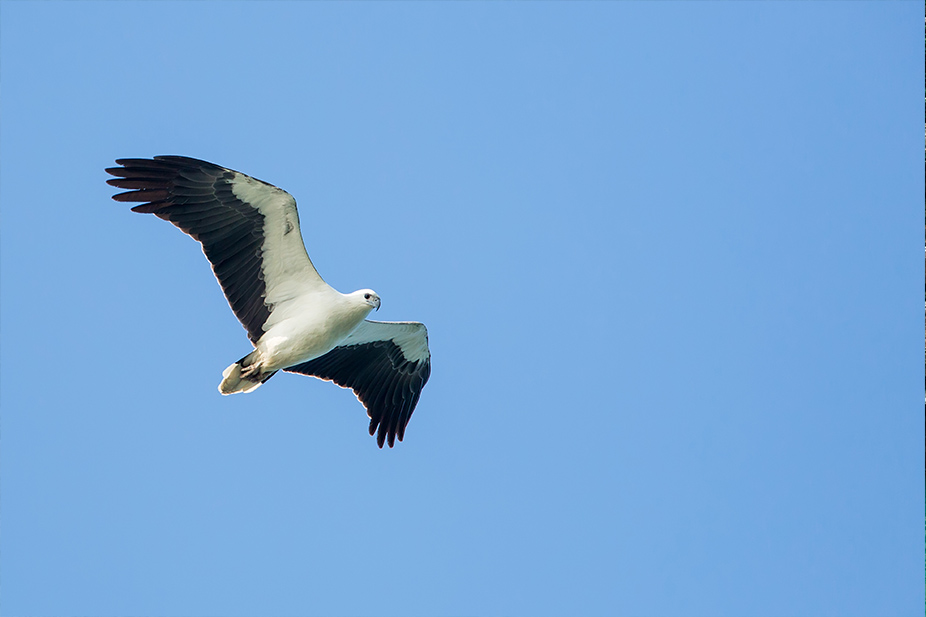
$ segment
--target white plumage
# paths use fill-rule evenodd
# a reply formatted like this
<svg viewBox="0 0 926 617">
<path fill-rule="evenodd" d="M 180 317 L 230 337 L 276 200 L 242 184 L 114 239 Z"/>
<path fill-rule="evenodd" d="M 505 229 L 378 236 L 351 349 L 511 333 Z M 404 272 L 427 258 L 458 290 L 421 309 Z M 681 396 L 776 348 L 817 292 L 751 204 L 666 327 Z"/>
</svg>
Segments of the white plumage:
<svg viewBox="0 0 926 617">
<path fill-rule="evenodd" d="M 306 251 L 301 235 L 295 199 L 283 190 L 249 176 L 201 160 L 177 156 L 159 156 L 152 159 L 120 159 L 106 172 L 117 177 L 107 183 L 130 191 L 113 195 L 116 201 L 144 202 L 132 211 L 152 214 L 169 221 L 200 242 L 234 313 L 246 329 L 255 349 L 225 370 L 219 388 L 221 394 L 250 393 L 280 370 L 315 376 L 352 389 L 365 406 L 370 417 L 370 435 L 376 434 L 379 447 L 403 439 L 405 428 L 431 372 L 426 327 L 418 322 L 378 322 L 364 320 L 381 302 L 379 296 L 369 288 L 344 295 L 328 285 L 317 272 Z"/>
</svg>

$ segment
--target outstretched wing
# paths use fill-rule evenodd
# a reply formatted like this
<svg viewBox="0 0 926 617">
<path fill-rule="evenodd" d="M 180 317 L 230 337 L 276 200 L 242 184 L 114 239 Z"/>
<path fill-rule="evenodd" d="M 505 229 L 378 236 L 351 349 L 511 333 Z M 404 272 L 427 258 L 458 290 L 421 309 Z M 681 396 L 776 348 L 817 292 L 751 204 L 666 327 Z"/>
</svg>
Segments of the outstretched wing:
<svg viewBox="0 0 926 617">
<path fill-rule="evenodd" d="M 274 186 L 243 174 L 202 160 L 179 156 L 157 156 L 152 159 L 117 159 L 118 167 L 105 169 L 116 178 L 107 181 L 110 185 L 130 191 L 114 195 L 113 200 L 125 202 L 145 202 L 131 209 L 136 212 L 153 214 L 172 223 L 200 243 L 233 311 L 246 330 L 252 342 L 256 343 L 264 333 L 263 326 L 276 306 L 296 296 L 327 285 L 318 274 L 307 254 L 301 236 L 295 200 L 290 194 Z"/>
<path fill-rule="evenodd" d="M 390 447 L 394 446 L 395 439 L 402 441 L 406 427 L 416 406 L 422 390 L 430 375 L 430 357 L 426 327 L 420 322 L 387 322 L 363 321 L 338 347 L 316 359 L 284 369 L 289 372 L 304 374 L 332 381 L 340 386 L 352 389 L 367 410 L 370 420 L 370 435 L 377 434 L 377 444 L 382 448 L 387 439 Z"/>
</svg>

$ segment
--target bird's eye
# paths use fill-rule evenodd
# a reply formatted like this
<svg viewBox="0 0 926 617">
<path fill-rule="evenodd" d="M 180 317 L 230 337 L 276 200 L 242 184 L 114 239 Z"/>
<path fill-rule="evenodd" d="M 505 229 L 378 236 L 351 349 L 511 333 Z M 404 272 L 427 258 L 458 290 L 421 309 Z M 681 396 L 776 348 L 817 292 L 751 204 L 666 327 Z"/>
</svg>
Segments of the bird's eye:
<svg viewBox="0 0 926 617">
<path fill-rule="evenodd" d="M 364 296 L 365 299 L 369 300 L 371 297 L 372 296 L 368 293 L 367 292 Z"/>
</svg>

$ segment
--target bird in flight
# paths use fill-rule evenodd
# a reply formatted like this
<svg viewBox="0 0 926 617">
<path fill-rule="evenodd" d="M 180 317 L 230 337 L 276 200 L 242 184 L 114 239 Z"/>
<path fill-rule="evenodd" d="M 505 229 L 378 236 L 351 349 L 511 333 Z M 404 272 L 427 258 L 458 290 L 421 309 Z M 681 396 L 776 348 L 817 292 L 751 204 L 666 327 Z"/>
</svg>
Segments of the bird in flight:
<svg viewBox="0 0 926 617">
<path fill-rule="evenodd" d="M 219 390 L 223 395 L 252 392 L 280 370 L 312 376 L 352 389 L 369 414 L 369 435 L 376 435 L 379 448 L 403 440 L 404 432 L 430 374 L 430 356 L 426 326 L 417 322 L 379 322 L 365 319 L 371 311 L 380 309 L 381 298 L 369 288 L 342 295 L 322 279 L 311 262 L 302 239 L 295 199 L 286 191 L 236 171 L 201 160 L 180 156 L 157 156 L 152 159 L 116 159 L 117 167 L 107 168 L 110 186 L 129 190 L 112 196 L 118 202 L 140 202 L 132 211 L 151 214 L 168 221 L 200 243 L 231 308 L 247 332 L 254 350 L 224 370 Z"/>
</svg>

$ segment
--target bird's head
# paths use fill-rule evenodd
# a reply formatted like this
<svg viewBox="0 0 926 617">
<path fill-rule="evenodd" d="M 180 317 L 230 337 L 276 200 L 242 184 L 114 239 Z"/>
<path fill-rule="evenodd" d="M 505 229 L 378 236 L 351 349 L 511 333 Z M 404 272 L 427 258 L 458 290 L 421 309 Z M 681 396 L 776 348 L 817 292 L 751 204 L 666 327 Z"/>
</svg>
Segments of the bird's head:
<svg viewBox="0 0 926 617">
<path fill-rule="evenodd" d="M 368 289 L 364 289 L 353 293 L 358 296 L 368 305 L 373 309 L 379 310 L 381 304 L 381 300 L 378 294 L 372 290 Z"/>
</svg>

